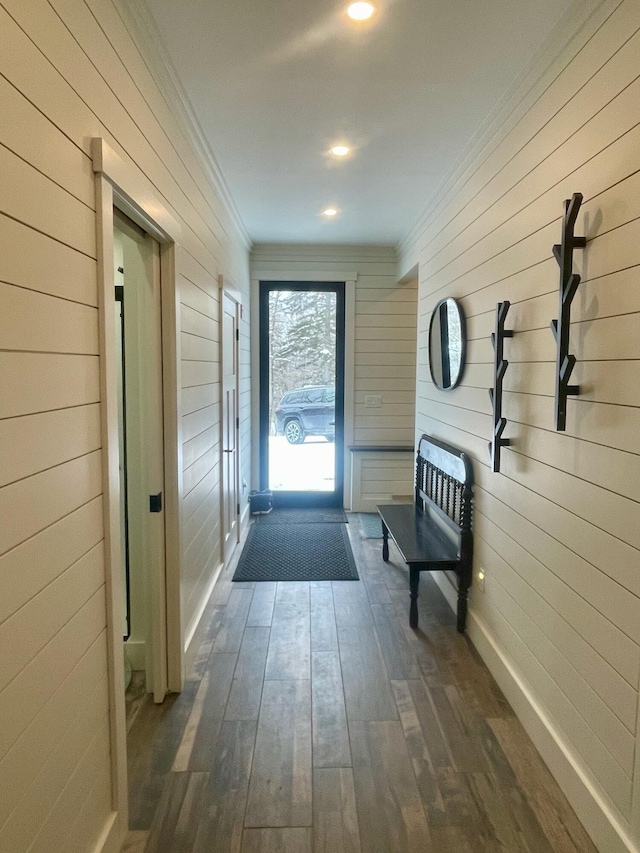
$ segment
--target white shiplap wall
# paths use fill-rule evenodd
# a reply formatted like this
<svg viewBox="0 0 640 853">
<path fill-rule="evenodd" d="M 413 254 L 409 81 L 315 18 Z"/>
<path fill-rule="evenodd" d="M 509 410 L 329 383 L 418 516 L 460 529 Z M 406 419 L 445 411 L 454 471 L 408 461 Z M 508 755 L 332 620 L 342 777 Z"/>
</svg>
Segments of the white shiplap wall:
<svg viewBox="0 0 640 853">
<path fill-rule="evenodd" d="M 177 256 L 182 358 L 183 511 L 181 584 L 183 627 L 193 619 L 219 560 L 219 274 L 248 295 L 248 246 L 227 204 L 213 189 L 203 165 L 168 104 L 168 99 L 125 25 L 119 3 L 106 0 L 3 0 L 0 8 L 0 368 L 0 850 L 50 853 L 92 850 L 107 823 L 111 808 L 104 565 L 97 292 L 95 195 L 90 152 L 90 138 L 101 135 L 181 224 L 183 240 Z M 248 471 L 248 376 L 244 372 L 243 464 Z M 244 322 L 243 349 L 248 347 L 248 327 Z"/>
<path fill-rule="evenodd" d="M 473 456 L 476 470 L 475 569 L 485 568 L 485 592 L 473 589 L 470 633 L 512 699 L 602 851 L 640 848 L 640 780 L 636 755 L 640 645 L 640 215 L 640 4 L 635 0 L 604 2 L 532 89 L 514 102 L 514 112 L 452 180 L 437 207 L 428 212 L 401 248 L 401 271 L 419 263 L 419 323 L 417 432 L 427 431 L 460 446 Z M 573 379 L 581 385 L 581 396 L 569 399 L 567 432 L 554 431 L 555 342 L 548 323 L 558 316 L 558 268 L 550 249 L 561 237 L 562 202 L 575 191 L 585 195 L 575 234 L 587 234 L 587 249 L 575 251 L 576 268 L 583 276 L 572 310 L 571 349 L 578 361 Z M 443 295 L 460 299 L 468 319 L 468 366 L 460 387 L 443 395 L 428 380 L 426 340 L 430 312 Z M 501 475 L 489 472 L 487 448 L 491 427 L 492 351 L 490 341 L 496 302 L 511 300 L 507 325 L 516 335 L 504 344 L 509 366 L 505 379 L 504 412 L 513 446 L 503 451 Z"/>
<path fill-rule="evenodd" d="M 326 281 L 355 281 L 354 307 L 352 327 L 345 332 L 353 340 L 353 422 L 344 424 L 352 445 L 412 446 L 414 429 L 417 279 L 398 283 L 396 250 L 389 247 L 361 246 L 255 244 L 251 254 L 251 284 L 255 307 L 260 280 L 276 279 L 306 281 L 324 277 Z M 414 456 L 408 453 L 381 457 L 385 464 L 378 467 L 380 477 L 373 481 L 380 502 L 388 502 L 393 494 L 410 494 L 412 490 Z M 367 408 L 364 401 L 368 394 L 382 397 L 380 408 Z M 254 403 L 254 439 L 257 443 L 258 429 L 257 419 L 258 402 L 256 387 Z M 254 483 L 257 483 L 257 444 L 254 449 Z M 258 369 L 257 354 L 259 349 L 254 346 L 254 371 Z M 351 466 L 350 453 L 345 453 L 345 466 Z M 257 320 L 255 316 L 254 341 L 257 341 Z"/>
</svg>

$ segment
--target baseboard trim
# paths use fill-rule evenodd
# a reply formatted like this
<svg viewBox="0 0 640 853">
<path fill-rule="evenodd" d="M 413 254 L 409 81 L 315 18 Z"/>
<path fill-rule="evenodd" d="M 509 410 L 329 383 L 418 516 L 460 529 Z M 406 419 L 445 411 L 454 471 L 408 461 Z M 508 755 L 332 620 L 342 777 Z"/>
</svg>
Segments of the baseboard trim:
<svg viewBox="0 0 640 853">
<path fill-rule="evenodd" d="M 508 700 L 526 731 L 597 848 L 604 853 L 640 853 L 640 847 L 631 837 L 622 817 L 616 814 L 596 788 L 581 767 L 580 762 L 512 664 L 498 645 L 484 621 L 470 608 L 467 620 L 467 634 Z M 457 603 L 457 592 L 451 580 L 445 573 L 437 572 L 431 575 L 455 613 Z"/>
</svg>

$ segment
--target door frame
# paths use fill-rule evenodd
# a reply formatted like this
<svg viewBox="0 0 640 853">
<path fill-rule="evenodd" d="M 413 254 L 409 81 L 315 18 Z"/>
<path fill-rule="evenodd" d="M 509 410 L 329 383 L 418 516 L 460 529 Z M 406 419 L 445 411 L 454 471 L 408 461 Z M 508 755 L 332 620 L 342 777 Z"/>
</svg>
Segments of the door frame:
<svg viewBox="0 0 640 853">
<path fill-rule="evenodd" d="M 240 407 L 240 324 L 243 313 L 243 307 L 242 296 L 240 292 L 226 285 L 224 275 L 220 274 L 218 278 L 220 299 L 220 374 L 221 404 L 221 420 L 224 424 L 225 411 L 224 390 L 224 351 L 225 345 L 223 316 L 224 312 L 224 300 L 225 296 L 235 304 L 236 338 L 233 342 L 236 364 L 236 390 L 234 418 L 235 422 L 236 456 L 235 465 L 235 472 L 237 488 L 236 531 L 234 550 L 241 538 L 241 521 L 240 504 L 242 491 L 241 480 L 239 411 Z M 225 510 L 224 477 L 222 468 L 224 451 L 221 433 L 220 448 L 220 461 L 221 469 L 220 484 L 221 528 L 220 532 L 221 550 L 221 563 L 225 565 L 232 554 L 225 554 L 226 546 L 224 538 L 224 526 Z"/>
<path fill-rule="evenodd" d="M 330 281 L 325 277 L 320 280 L 260 280 L 259 285 L 259 413 L 258 423 L 260 470 L 260 489 L 268 488 L 268 449 L 269 427 L 268 419 L 269 399 L 269 340 L 267 320 L 268 316 L 269 294 L 275 290 L 292 290 L 336 293 L 336 346 L 336 426 L 342 426 L 336 432 L 334 446 L 336 479 L 334 492 L 282 492 L 274 494 L 274 504 L 297 506 L 344 506 L 346 490 L 346 398 L 347 373 L 346 366 L 347 336 L 347 281 Z"/>
<path fill-rule="evenodd" d="M 259 294 L 261 282 L 277 281 L 292 283 L 302 280 L 309 283 L 314 282 L 338 281 L 345 283 L 345 354 L 344 377 L 344 459 L 349 459 L 349 448 L 354 444 L 355 394 L 355 292 L 357 276 L 352 270 L 338 269 L 319 272 L 306 270 L 303 274 L 284 268 L 271 270 L 254 267 L 251 272 L 251 309 L 250 313 L 251 331 L 251 376 L 259 376 Z M 259 383 L 251 382 L 251 476 L 252 488 L 257 488 L 260 481 L 259 402 Z M 344 506 L 348 510 L 351 490 L 351 465 L 346 463 L 344 473 Z"/>
<path fill-rule="evenodd" d="M 128 830 L 128 805 L 124 676 L 122 626 L 122 584 L 119 468 L 117 370 L 114 347 L 115 333 L 113 245 L 113 208 L 118 208 L 160 243 L 160 270 L 163 380 L 165 561 L 164 576 L 157 584 L 155 607 L 162 611 L 153 623 L 163 625 L 162 636 L 154 637 L 166 650 L 168 691 L 180 691 L 183 683 L 183 657 L 180 603 L 180 521 L 182 478 L 182 447 L 179 411 L 180 363 L 179 307 L 175 273 L 176 250 L 181 237 L 181 228 L 162 203 L 149 191 L 147 182 L 137 170 L 124 162 L 101 137 L 90 140 L 96 193 L 98 305 L 99 311 L 100 375 L 103 462 L 104 544 L 109 698 L 112 782 L 112 813 L 109 830 L 119 837 Z"/>
</svg>

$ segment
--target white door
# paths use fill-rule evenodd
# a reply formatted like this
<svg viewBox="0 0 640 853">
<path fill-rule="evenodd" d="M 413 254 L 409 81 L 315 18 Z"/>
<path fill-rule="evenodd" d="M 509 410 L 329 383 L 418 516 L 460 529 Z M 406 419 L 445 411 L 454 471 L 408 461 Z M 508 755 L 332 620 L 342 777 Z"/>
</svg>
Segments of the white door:
<svg viewBox="0 0 640 853">
<path fill-rule="evenodd" d="M 116 343 L 120 348 L 120 400 L 121 516 L 124 522 L 123 537 L 128 579 L 127 601 L 129 613 L 127 651 L 133 667 L 145 669 L 147 692 L 153 692 L 155 702 L 162 702 L 167 691 L 166 611 L 164 499 L 164 460 L 160 251 L 159 243 L 119 212 L 114 211 L 114 235 L 116 288 L 120 287 L 120 311 L 124 319 Z"/>
<path fill-rule="evenodd" d="M 227 563 L 239 539 L 239 463 L 238 440 L 238 320 L 239 304 L 223 292 L 222 297 L 223 310 L 222 315 L 222 514 L 223 536 L 223 559 Z"/>
</svg>

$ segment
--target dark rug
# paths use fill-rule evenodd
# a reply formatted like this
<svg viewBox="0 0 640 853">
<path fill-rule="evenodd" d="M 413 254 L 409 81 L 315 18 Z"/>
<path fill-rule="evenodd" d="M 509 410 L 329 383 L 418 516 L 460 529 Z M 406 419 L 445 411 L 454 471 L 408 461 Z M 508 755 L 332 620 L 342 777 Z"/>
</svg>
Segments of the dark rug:
<svg viewBox="0 0 640 853">
<path fill-rule="evenodd" d="M 378 513 L 360 513 L 359 516 L 362 532 L 362 537 L 366 539 L 382 539 L 382 529 L 380 517 Z"/>
<path fill-rule="evenodd" d="M 331 523 L 293 524 L 289 526 L 282 524 L 259 524 L 252 525 L 233 577 L 233 581 L 310 581 L 333 580 L 360 580 L 358 575 L 345 524 Z"/>
<path fill-rule="evenodd" d="M 320 523 L 324 524 L 333 523 L 347 523 L 348 519 L 343 509 L 339 507 L 328 507 L 324 508 L 274 508 L 268 514 L 256 516 L 256 521 L 260 524 L 305 524 Z"/>
</svg>

